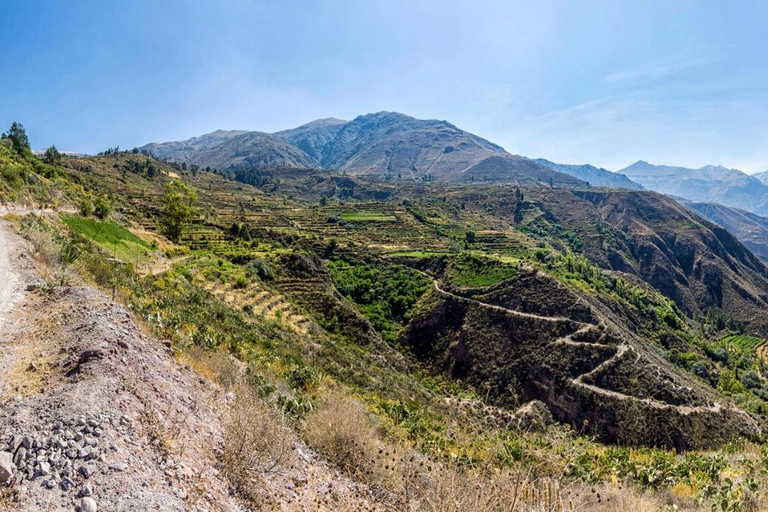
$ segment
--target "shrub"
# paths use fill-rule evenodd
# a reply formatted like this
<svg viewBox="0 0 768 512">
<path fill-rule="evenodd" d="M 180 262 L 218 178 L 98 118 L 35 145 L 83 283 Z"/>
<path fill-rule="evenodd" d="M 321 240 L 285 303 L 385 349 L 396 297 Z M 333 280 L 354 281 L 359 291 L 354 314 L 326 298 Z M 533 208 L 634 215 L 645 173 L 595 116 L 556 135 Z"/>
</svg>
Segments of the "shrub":
<svg viewBox="0 0 768 512">
<path fill-rule="evenodd" d="M 320 375 L 314 368 L 306 366 L 300 366 L 291 372 L 288 377 L 289 384 L 295 389 L 299 389 L 305 392 L 313 391 L 317 386 L 321 379 Z"/>
<path fill-rule="evenodd" d="M 748 370 L 742 374 L 740 380 L 743 385 L 750 389 L 755 389 L 761 387 L 761 379 L 754 370 Z"/>
<path fill-rule="evenodd" d="M 79 209 L 82 216 L 87 217 L 91 216 L 94 211 L 94 207 L 92 203 L 89 199 L 84 199 L 80 204 Z"/>
<path fill-rule="evenodd" d="M 262 281 L 271 281 L 275 278 L 273 270 L 270 267 L 263 259 L 259 258 L 255 258 L 248 263 L 247 267 L 254 271 Z"/>
<path fill-rule="evenodd" d="M 112 211 L 112 207 L 107 198 L 103 196 L 99 196 L 95 202 L 94 211 L 95 215 L 100 219 L 106 219 Z"/>
<path fill-rule="evenodd" d="M 696 361 L 691 367 L 691 372 L 699 377 L 704 380 L 709 381 L 710 377 L 709 366 L 708 368 L 707 364 L 701 361 Z"/>
</svg>

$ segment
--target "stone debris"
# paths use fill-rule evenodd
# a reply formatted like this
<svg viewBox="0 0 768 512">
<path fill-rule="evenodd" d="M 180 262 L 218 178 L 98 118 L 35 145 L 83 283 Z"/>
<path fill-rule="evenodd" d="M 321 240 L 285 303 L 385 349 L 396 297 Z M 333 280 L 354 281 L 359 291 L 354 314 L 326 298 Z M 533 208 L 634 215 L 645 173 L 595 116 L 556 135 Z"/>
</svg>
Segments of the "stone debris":
<svg viewBox="0 0 768 512">
<path fill-rule="evenodd" d="M 35 433 L 16 433 L 6 437 L 7 446 L 0 453 L 0 484 L 13 485 L 21 485 L 26 481 L 40 480 L 43 488 L 50 490 L 59 488 L 65 493 L 76 489 L 77 479 L 86 480 L 98 471 L 98 466 L 106 461 L 102 448 L 100 439 L 106 440 L 110 429 L 110 425 L 115 419 L 107 414 L 99 417 L 69 419 L 56 421 L 47 429 L 37 424 Z M 87 480 L 80 488 L 79 494 L 84 498 L 91 496 L 93 492 L 93 486 Z M 81 501 L 80 510 L 96 510 L 96 502 L 89 498 L 89 501 Z M 121 472 L 128 468 L 126 463 L 112 463 L 107 467 Z"/>
</svg>

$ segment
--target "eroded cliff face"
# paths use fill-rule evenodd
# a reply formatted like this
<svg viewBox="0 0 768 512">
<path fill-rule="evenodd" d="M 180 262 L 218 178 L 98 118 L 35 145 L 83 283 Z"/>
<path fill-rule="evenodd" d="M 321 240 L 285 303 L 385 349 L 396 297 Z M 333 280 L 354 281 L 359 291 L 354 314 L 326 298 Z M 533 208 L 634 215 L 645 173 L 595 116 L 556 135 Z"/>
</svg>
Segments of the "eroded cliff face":
<svg viewBox="0 0 768 512">
<path fill-rule="evenodd" d="M 432 364 L 434 369 L 489 393 L 497 404 L 511 408 L 521 401 L 539 400 L 545 403 L 555 419 L 607 442 L 671 447 L 680 450 L 716 446 L 738 435 L 753 436 L 761 431 L 762 425 L 751 415 L 727 403 L 703 382 L 675 367 L 659 354 L 659 349 L 631 331 L 620 307 L 615 304 L 609 306 L 588 295 L 572 290 L 550 276 L 532 270 L 487 290 L 458 290 L 437 282 L 433 293 L 407 328 L 402 340 L 419 358 Z"/>
</svg>

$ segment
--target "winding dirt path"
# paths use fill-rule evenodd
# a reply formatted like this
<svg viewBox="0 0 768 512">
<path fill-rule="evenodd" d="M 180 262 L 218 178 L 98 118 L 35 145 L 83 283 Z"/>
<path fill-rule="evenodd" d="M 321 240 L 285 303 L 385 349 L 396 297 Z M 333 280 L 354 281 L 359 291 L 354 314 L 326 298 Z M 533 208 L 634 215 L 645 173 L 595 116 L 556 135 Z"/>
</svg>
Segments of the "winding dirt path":
<svg viewBox="0 0 768 512">
<path fill-rule="evenodd" d="M 599 342 L 583 342 L 572 339 L 592 329 L 598 329 L 597 325 L 577 321 L 565 317 L 545 316 L 517 311 L 497 305 L 485 303 L 476 299 L 461 296 L 443 289 L 437 280 L 433 279 L 434 289 L 439 293 L 448 297 L 505 313 L 513 316 L 547 322 L 560 323 L 568 323 L 580 327 L 573 334 L 557 339 L 553 344 L 565 344 L 575 346 L 594 347 L 613 347 L 616 351 L 613 355 L 588 372 L 568 380 L 571 385 L 585 389 L 597 394 L 621 400 L 627 400 L 642 404 L 655 409 L 673 409 L 683 415 L 702 412 L 717 413 L 721 411 L 722 407 L 719 401 L 707 406 L 694 406 L 676 405 L 650 398 L 642 398 L 599 387 L 582 381 L 615 363 L 629 352 L 636 352 L 638 360 L 640 356 L 633 347 L 625 342 L 615 345 L 609 345 L 600 343 L 606 334 L 602 333 Z"/>
</svg>

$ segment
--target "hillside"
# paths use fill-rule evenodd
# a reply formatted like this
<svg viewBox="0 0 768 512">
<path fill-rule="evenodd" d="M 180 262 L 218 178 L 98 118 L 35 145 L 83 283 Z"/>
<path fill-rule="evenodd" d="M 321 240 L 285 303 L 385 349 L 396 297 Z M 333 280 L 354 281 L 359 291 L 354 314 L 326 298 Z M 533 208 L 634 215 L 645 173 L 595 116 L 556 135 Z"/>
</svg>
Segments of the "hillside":
<svg viewBox="0 0 768 512">
<path fill-rule="evenodd" d="M 331 118 L 314 121 L 297 128 L 278 132 L 272 135 L 256 132 L 241 133 L 219 132 L 182 142 L 145 145 L 141 149 L 161 158 L 225 170 L 232 170 L 238 167 L 312 167 L 345 172 L 349 174 L 379 176 L 391 179 L 413 179 L 452 182 L 482 181 L 487 182 L 512 182 L 532 185 L 552 182 L 560 186 L 579 186 L 585 183 L 565 176 L 533 161 L 506 153 L 501 147 L 456 127 L 446 121 L 421 120 L 393 112 L 381 112 L 360 116 L 348 122 Z"/>
<path fill-rule="evenodd" d="M 711 221 L 723 227 L 736 236 L 738 240 L 764 261 L 768 261 L 768 219 L 737 208 L 731 208 L 715 203 L 702 203 L 690 202 L 685 204 Z"/>
<path fill-rule="evenodd" d="M 9 221 L 33 243 L 36 262 L 50 267 L 26 296 L 30 306 L 14 310 L 46 324 L 39 333 L 19 325 L 20 332 L 74 348 L 61 358 L 79 362 L 78 353 L 124 339 L 129 346 L 83 362 L 82 369 L 68 377 L 69 366 L 30 372 L 20 367 L 25 378 L 56 377 L 21 402 L 33 421 L 49 428 L 35 404 L 80 386 L 133 401 L 132 396 L 145 396 L 144 409 L 158 413 L 161 429 L 148 419 L 130 440 L 153 448 L 190 445 L 188 470 L 211 475 L 211 486 L 226 494 L 221 509 L 292 510 L 311 508 L 342 510 L 509 510 L 510 502 L 524 509 L 655 510 L 671 502 L 686 510 L 722 503 L 711 493 L 730 477 L 735 483 L 721 491 L 725 499 L 744 504 L 748 490 L 763 485 L 761 436 L 768 416 L 768 384 L 764 356 L 767 273 L 762 263 L 730 234 L 665 196 L 653 192 L 559 187 L 542 176 L 525 186 L 471 183 L 387 181 L 317 169 L 273 168 L 263 170 L 251 185 L 129 151 L 90 157 L 66 157 L 55 169 L 59 191 L 78 205 L 107 201 L 112 208 L 101 217 L 88 210 L 44 217 L 12 215 Z M 177 244 L 167 239 L 167 189 L 180 179 L 196 194 L 196 214 L 185 224 Z M 141 469 L 92 474 L 99 509 L 115 506 L 112 491 L 128 477 L 154 480 L 155 463 L 149 453 Z M 168 495 L 155 487 L 135 493 L 146 500 L 179 499 L 177 487 L 196 497 L 182 482 Z M 30 503 L 62 496 L 36 484 L 28 487 Z M 62 326 L 44 315 L 59 308 L 78 321 Z M 109 387 L 111 374 L 121 382 L 142 381 L 123 390 Z M 201 431 L 214 450 L 196 455 Z M 248 443 L 232 443 L 241 431 L 249 432 Z M 222 414 L 228 403 L 246 416 Z M 175 392 L 194 394 L 177 405 Z M 119 306 L 92 286 L 114 294 Z M 286 440 L 296 454 L 284 459 Z M 140 334 L 125 312 L 145 329 Z M 763 495 L 748 495 L 762 507 Z M 71 509 L 75 493 L 65 491 Z"/>
<path fill-rule="evenodd" d="M 768 325 L 762 313 L 768 305 L 768 267 L 722 227 L 703 219 L 697 214 L 673 200 L 659 194 L 646 192 L 597 191 L 574 191 L 558 190 L 548 194 L 531 193 L 531 198 L 543 210 L 551 215 L 548 221 L 568 226 L 577 236 L 585 255 L 601 267 L 636 275 L 674 301 L 690 315 L 706 315 L 712 312 L 720 312 L 730 318 L 749 324 L 755 332 L 766 333 Z"/>
<path fill-rule="evenodd" d="M 464 171 L 457 180 L 464 183 L 470 182 L 489 183 L 512 183 L 523 186 L 541 186 L 574 187 L 587 186 L 587 183 L 564 173 L 551 170 L 528 159 L 512 155 L 502 155 L 487 157 Z"/>
<path fill-rule="evenodd" d="M 642 190 L 643 186 L 633 181 L 626 176 L 620 173 L 615 173 L 602 168 L 598 168 L 588 164 L 580 165 L 559 164 L 540 158 L 535 161 L 545 166 L 562 173 L 567 174 L 590 184 L 591 186 L 613 188 L 623 188 L 635 190 Z"/>
<path fill-rule="evenodd" d="M 712 202 L 749 211 L 759 215 L 768 213 L 768 187 L 756 178 L 735 169 L 729 169 L 719 166 L 706 166 L 698 169 L 650 164 L 642 160 L 618 172 L 627 176 L 644 187 L 668 195 L 681 197 L 687 200 L 697 202 Z"/>
</svg>

